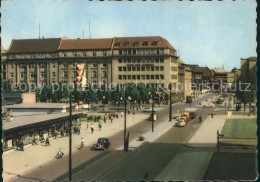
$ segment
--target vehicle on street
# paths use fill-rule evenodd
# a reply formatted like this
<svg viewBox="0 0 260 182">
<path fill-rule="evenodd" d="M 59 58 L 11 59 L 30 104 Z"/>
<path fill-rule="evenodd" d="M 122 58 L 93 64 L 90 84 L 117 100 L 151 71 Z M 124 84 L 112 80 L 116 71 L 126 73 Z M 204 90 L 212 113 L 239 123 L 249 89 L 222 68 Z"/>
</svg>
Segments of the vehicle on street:
<svg viewBox="0 0 260 182">
<path fill-rule="evenodd" d="M 171 117 L 174 119 L 177 119 L 179 116 L 179 114 L 175 114 Z"/>
<path fill-rule="evenodd" d="M 182 116 L 183 117 L 187 118 L 186 119 L 186 121 L 189 121 L 190 117 L 190 114 L 188 113 L 183 113 Z"/>
<path fill-rule="evenodd" d="M 224 101 L 224 99 L 223 98 L 219 98 L 216 103 L 218 104 L 222 104 Z"/>
<path fill-rule="evenodd" d="M 104 150 L 110 147 L 110 142 L 108 138 L 103 137 L 98 139 L 97 143 L 92 146 L 92 150 Z"/>
<path fill-rule="evenodd" d="M 186 103 L 192 103 L 192 96 L 186 96 Z"/>
<path fill-rule="evenodd" d="M 195 119 L 197 115 L 195 112 L 189 112 L 190 116 L 190 119 Z"/>
<path fill-rule="evenodd" d="M 142 110 L 144 112 L 152 112 L 152 108 L 151 107 L 147 107 Z"/>
<path fill-rule="evenodd" d="M 212 103 L 207 103 L 209 104 L 205 104 L 204 107 L 210 108 L 214 108 L 216 106 Z"/>
<path fill-rule="evenodd" d="M 186 123 L 184 120 L 181 120 L 177 122 L 176 125 L 176 126 L 183 127 L 187 124 Z"/>
</svg>

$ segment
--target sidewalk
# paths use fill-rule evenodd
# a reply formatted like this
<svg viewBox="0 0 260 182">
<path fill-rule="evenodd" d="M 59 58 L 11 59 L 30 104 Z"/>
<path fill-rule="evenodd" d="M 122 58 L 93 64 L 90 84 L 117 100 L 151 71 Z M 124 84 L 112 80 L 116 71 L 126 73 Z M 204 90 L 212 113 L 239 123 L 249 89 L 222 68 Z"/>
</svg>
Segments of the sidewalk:
<svg viewBox="0 0 260 182">
<path fill-rule="evenodd" d="M 63 151 L 65 155 L 68 155 L 69 149 L 69 137 L 65 137 L 56 139 L 50 138 L 50 146 L 46 147 L 44 142 L 36 146 L 29 145 L 25 147 L 25 151 L 17 151 L 17 150 L 9 152 L 3 154 L 3 177 L 4 181 L 8 181 L 12 178 L 30 171 L 40 167 L 44 164 L 57 160 L 54 158 L 59 149 Z M 95 131 L 91 134 L 90 128 L 86 129 L 86 122 L 81 122 L 81 135 L 73 134 L 72 137 L 72 153 L 78 150 L 80 142 L 82 136 L 85 140 L 85 146 L 90 147 L 96 142 L 99 137 L 108 137 L 120 132 L 123 131 L 124 125 L 124 117 L 119 117 L 118 119 L 114 118 L 112 124 L 109 119 L 106 123 L 102 122 L 102 128 L 100 132 L 98 128 L 98 123 L 93 123 Z M 148 118 L 150 114 L 146 113 L 136 113 L 134 116 L 134 123 L 133 120 L 133 114 L 127 115 L 127 128 L 135 124 Z"/>
<path fill-rule="evenodd" d="M 209 147 L 210 146 L 215 147 L 217 143 L 217 131 L 218 129 L 220 134 L 224 126 L 226 119 L 230 119 L 239 118 L 249 118 L 248 116 L 244 116 L 238 115 L 240 116 L 234 115 L 233 115 L 229 118 L 228 117 L 226 114 L 220 114 L 218 115 L 214 115 L 214 118 L 210 118 L 212 117 L 210 116 L 205 120 L 201 126 L 188 142 L 186 145 L 190 146 L 194 146 L 193 145 L 197 147 L 202 146 L 202 147 L 205 146 Z M 250 118 L 254 118 L 256 116 L 250 116 Z"/>
</svg>

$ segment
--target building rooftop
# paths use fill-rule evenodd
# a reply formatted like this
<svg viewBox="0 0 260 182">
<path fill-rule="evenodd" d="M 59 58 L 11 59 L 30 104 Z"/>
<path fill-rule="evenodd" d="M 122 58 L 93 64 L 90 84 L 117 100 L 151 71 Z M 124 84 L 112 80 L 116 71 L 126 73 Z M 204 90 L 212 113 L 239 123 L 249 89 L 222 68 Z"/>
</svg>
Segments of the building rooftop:
<svg viewBox="0 0 260 182">
<path fill-rule="evenodd" d="M 131 48 L 169 48 L 175 50 L 173 46 L 165 39 L 159 36 L 151 36 L 149 37 L 116 37 L 114 38 L 114 42 L 112 46 L 112 49 L 117 49 L 126 48 L 124 49 Z"/>
<path fill-rule="evenodd" d="M 49 39 L 28 39 L 12 40 L 8 53 L 32 53 L 49 52 L 57 52 L 61 39 L 62 38 L 51 38 Z"/>
<path fill-rule="evenodd" d="M 226 73 L 228 72 L 223 69 L 225 68 L 214 68 L 216 69 L 211 69 L 216 73 Z"/>
<path fill-rule="evenodd" d="M 208 70 L 209 71 L 210 71 L 208 67 L 196 67 L 194 70 L 195 73 L 202 73 Z"/>
<path fill-rule="evenodd" d="M 22 104 L 17 104 L 8 106 L 5 108 L 12 109 L 19 109 L 17 108 L 22 109 L 62 109 L 69 108 L 70 106 L 69 104 L 63 103 L 20 103 Z M 77 104 L 71 104 L 74 106 Z"/>
<path fill-rule="evenodd" d="M 240 58 L 243 59 L 251 61 L 257 61 L 257 57 L 249 57 L 247 58 Z"/>
<path fill-rule="evenodd" d="M 57 113 L 53 114 L 44 114 L 40 116 L 41 115 L 23 116 L 13 117 L 13 120 L 11 121 L 4 121 L 2 122 L 3 130 L 8 130 L 16 128 L 30 126 L 30 125 L 39 124 L 39 123 L 51 120 L 65 118 L 65 117 L 69 117 L 69 113 Z M 72 115 L 82 114 L 82 112 L 73 112 Z"/>
<path fill-rule="evenodd" d="M 197 65 L 189 64 L 185 64 L 193 71 L 198 67 L 200 66 Z"/>
<path fill-rule="evenodd" d="M 111 49 L 112 44 L 113 40 L 112 38 L 104 38 L 102 39 L 61 39 L 61 43 L 58 49 L 59 50 L 76 50 L 101 49 Z"/>
</svg>

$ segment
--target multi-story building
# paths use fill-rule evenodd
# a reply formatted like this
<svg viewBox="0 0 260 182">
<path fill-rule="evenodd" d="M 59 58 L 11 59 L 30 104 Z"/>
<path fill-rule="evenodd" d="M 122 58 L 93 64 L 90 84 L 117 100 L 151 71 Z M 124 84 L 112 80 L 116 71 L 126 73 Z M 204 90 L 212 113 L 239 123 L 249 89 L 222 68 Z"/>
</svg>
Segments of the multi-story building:
<svg viewBox="0 0 260 182">
<path fill-rule="evenodd" d="M 248 58 L 244 58 L 246 59 L 241 58 L 241 73 L 240 78 L 241 82 L 246 83 L 251 83 L 256 89 L 257 85 L 257 74 L 256 76 L 257 67 L 256 63 L 257 59 L 256 57 L 250 57 Z"/>
<path fill-rule="evenodd" d="M 228 87 L 230 88 L 232 85 L 234 83 L 238 80 L 240 79 L 241 71 L 240 69 L 234 68 L 229 72 L 227 74 L 227 79 Z"/>
<path fill-rule="evenodd" d="M 20 82 L 34 83 L 38 85 L 44 83 L 49 86 L 53 83 L 62 82 L 73 83 L 76 79 L 76 64 L 84 64 L 85 78 L 86 82 L 92 84 L 115 83 L 148 82 L 152 84 L 160 83 L 162 87 L 166 87 L 170 82 L 176 85 L 178 81 L 178 68 L 176 50 L 172 47 L 168 41 L 161 37 L 115 37 L 117 38 L 97 39 L 70 39 L 66 38 L 48 39 L 37 39 L 13 40 L 7 53 L 7 59 L 2 62 L 3 71 L 3 81 L 8 81 L 19 84 Z"/>
</svg>

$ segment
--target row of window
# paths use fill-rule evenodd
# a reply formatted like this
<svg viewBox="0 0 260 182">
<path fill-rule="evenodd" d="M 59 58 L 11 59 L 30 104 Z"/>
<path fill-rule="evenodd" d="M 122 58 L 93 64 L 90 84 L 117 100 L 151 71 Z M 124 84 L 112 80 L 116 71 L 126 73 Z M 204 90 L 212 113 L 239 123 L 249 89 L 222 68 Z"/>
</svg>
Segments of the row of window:
<svg viewBox="0 0 260 182">
<path fill-rule="evenodd" d="M 119 55 L 150 55 L 159 54 L 163 54 L 164 52 L 164 50 L 162 49 L 129 49 L 127 50 L 119 50 Z"/>
<path fill-rule="evenodd" d="M 74 52 L 72 53 L 74 57 L 84 57 L 88 56 L 87 52 Z M 93 56 L 97 56 L 97 54 L 96 50 L 93 50 L 91 54 Z M 103 50 L 101 56 L 107 56 L 107 51 Z M 67 52 L 63 52 L 63 57 L 68 57 L 68 53 Z"/>
<path fill-rule="evenodd" d="M 129 42 L 123 42 L 125 43 L 121 42 L 117 42 L 113 45 L 116 46 L 129 46 L 132 44 Z M 137 42 L 132 43 L 133 46 L 140 46 L 138 45 L 148 46 L 149 43 L 146 41 L 144 41 L 141 45 L 141 43 L 137 41 Z M 150 45 L 155 46 L 157 46 L 158 41 L 157 43 L 157 41 L 154 41 L 150 43 Z"/>
<path fill-rule="evenodd" d="M 138 80 L 142 79 L 140 80 L 145 80 L 145 79 L 147 80 L 152 79 L 150 80 L 157 79 L 164 79 L 164 75 L 118 75 L 118 79 L 121 80 Z"/>
<path fill-rule="evenodd" d="M 143 58 L 139 59 L 141 58 L 133 59 L 128 58 L 130 59 L 123 59 L 119 58 L 118 61 L 118 63 L 164 63 L 164 58 L 162 57 L 160 58 L 151 58 L 145 59 Z"/>
<path fill-rule="evenodd" d="M 47 68 L 47 64 L 41 63 L 39 64 L 39 68 Z M 19 64 L 19 68 L 26 68 L 26 64 Z M 29 64 L 29 68 L 36 68 L 36 64 Z M 67 63 L 63 63 L 62 66 L 63 64 L 63 68 L 67 68 Z M 6 70 L 6 65 L 4 65 L 6 64 L 2 65 L 2 69 L 5 70 Z M 104 63 L 101 65 L 105 68 L 108 66 L 106 65 L 108 64 Z M 97 64 L 95 63 L 91 65 L 93 66 L 92 67 L 96 68 L 97 66 Z M 55 68 L 56 66 L 56 64 L 54 63 L 52 63 L 52 68 Z M 74 68 L 76 67 L 76 63 L 72 64 L 72 67 Z M 11 69 L 13 69 L 13 64 L 9 64 Z"/>
<path fill-rule="evenodd" d="M 11 59 L 17 58 L 21 59 L 29 57 L 32 58 L 37 58 L 35 57 L 40 58 L 46 58 L 46 55 L 50 55 L 52 57 L 57 57 L 57 53 L 48 53 L 50 54 L 45 53 L 35 54 L 36 53 L 33 53 L 29 54 L 8 54 L 8 58 Z"/>
<path fill-rule="evenodd" d="M 118 67 L 118 71 L 164 71 L 164 66 L 140 66 L 142 67 L 138 66 L 127 66 L 129 67 L 123 66 L 125 67 Z"/>
<path fill-rule="evenodd" d="M 39 72 L 40 78 L 44 78 L 48 75 L 47 74 L 46 72 L 40 72 L 40 74 Z M 29 75 L 30 73 L 30 78 L 36 78 L 37 76 L 38 75 L 34 72 L 30 72 Z M 92 78 L 96 78 L 97 76 L 97 71 L 92 71 Z M 107 71 L 102 71 L 102 77 L 105 78 L 107 77 Z M 20 78 L 24 78 L 26 74 L 26 72 L 20 72 Z M 67 78 L 67 71 L 63 71 L 62 77 L 65 78 Z M 52 72 L 52 78 L 55 78 L 56 76 L 56 72 Z M 76 71 L 73 71 L 72 77 L 75 78 L 76 76 Z M 10 75 L 11 80 L 14 76 L 14 74 L 12 71 L 10 74 Z M 4 78 L 2 79 L 6 79 L 6 75 L 5 75 L 6 73 L 4 72 L 3 76 Z"/>
</svg>

